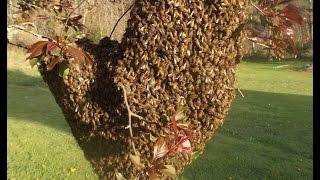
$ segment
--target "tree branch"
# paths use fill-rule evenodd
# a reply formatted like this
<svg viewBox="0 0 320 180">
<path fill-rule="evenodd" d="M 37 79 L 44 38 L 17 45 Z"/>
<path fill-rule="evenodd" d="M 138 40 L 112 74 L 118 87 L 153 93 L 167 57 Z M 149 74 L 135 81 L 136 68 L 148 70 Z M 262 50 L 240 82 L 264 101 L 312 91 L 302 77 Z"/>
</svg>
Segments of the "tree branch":
<svg viewBox="0 0 320 180">
<path fill-rule="evenodd" d="M 13 43 L 9 41 L 7 41 L 8 44 L 22 48 L 27 49 L 29 49 L 27 47 L 17 44 Z"/>
<path fill-rule="evenodd" d="M 129 10 L 135 5 L 136 1 L 136 0 L 132 3 L 132 4 L 122 15 L 117 21 L 112 30 L 109 36 L 110 40 L 111 38 L 111 37 L 115 29 L 120 21 Z"/>
<path fill-rule="evenodd" d="M 29 31 L 25 28 L 21 26 L 15 25 L 11 25 L 7 27 L 7 32 L 9 28 L 15 28 L 23 31 L 33 35 L 39 38 L 43 38 L 51 40 L 51 38 L 47 37 L 47 36 L 35 33 L 36 32 Z"/>
<path fill-rule="evenodd" d="M 258 45 L 271 49 L 272 47 L 269 45 L 261 43 L 257 41 L 253 38 L 246 38 L 249 40 L 257 44 Z"/>
<path fill-rule="evenodd" d="M 124 86 L 122 84 L 120 85 L 123 91 L 124 99 L 125 104 L 128 112 L 128 124 L 127 128 L 128 128 L 130 133 L 130 137 L 133 138 L 132 125 L 132 116 L 136 117 L 140 119 L 144 119 L 144 118 L 134 113 L 130 110 L 130 108 L 129 104 L 127 100 L 127 94 Z M 137 155 L 138 155 L 137 151 L 136 151 L 134 142 L 131 139 L 131 144 L 133 148 L 133 150 L 136 156 Z"/>
<path fill-rule="evenodd" d="M 64 28 L 67 28 L 67 24 L 69 20 L 71 15 L 73 14 L 75 10 L 79 8 L 85 1 L 86 1 L 88 0 L 83 0 L 78 4 L 79 5 L 75 7 L 68 15 L 66 21 L 64 25 Z"/>
<path fill-rule="evenodd" d="M 266 16 L 266 14 L 257 6 L 251 1 L 250 0 L 250 4 L 259 11 L 262 15 Z"/>
<path fill-rule="evenodd" d="M 240 89 L 241 88 L 237 88 L 238 91 L 242 97 L 243 99 L 244 97 L 244 96 Z"/>
</svg>

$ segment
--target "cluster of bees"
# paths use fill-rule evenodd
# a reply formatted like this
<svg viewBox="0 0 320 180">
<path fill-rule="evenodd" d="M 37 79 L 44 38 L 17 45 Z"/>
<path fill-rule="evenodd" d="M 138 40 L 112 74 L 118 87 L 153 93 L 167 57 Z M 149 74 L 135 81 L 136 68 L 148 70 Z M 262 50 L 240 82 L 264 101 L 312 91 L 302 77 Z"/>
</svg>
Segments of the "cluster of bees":
<svg viewBox="0 0 320 180">
<path fill-rule="evenodd" d="M 128 158 L 128 154 L 133 153 L 130 144 L 132 140 L 141 156 L 141 162 L 147 166 L 152 158 L 154 142 L 149 137 L 159 137 L 166 134 L 164 127 L 169 123 L 170 117 L 174 115 L 179 107 L 186 108 L 186 120 L 196 131 L 195 139 L 190 142 L 194 151 L 203 150 L 206 141 L 210 139 L 215 131 L 224 121 L 234 96 L 234 87 L 236 67 L 242 56 L 242 46 L 245 36 L 241 29 L 247 18 L 247 1 L 243 0 L 139 0 L 131 11 L 131 16 L 127 23 L 127 29 L 121 43 L 111 43 L 106 46 L 101 45 L 89 47 L 88 51 L 97 54 L 95 64 L 78 64 L 69 62 L 70 73 L 66 79 L 58 77 L 57 69 L 49 73 L 42 72 L 43 77 L 64 113 L 79 144 L 87 142 L 101 142 L 94 149 L 98 155 L 91 159 L 98 173 L 102 179 L 115 179 L 115 172 L 120 172 L 127 178 L 148 179 L 148 174 L 143 170 L 139 170 Z M 130 138 L 129 131 L 125 128 L 128 124 L 126 107 L 123 100 L 123 92 L 119 86 L 124 85 L 131 111 L 143 117 L 144 120 L 133 118 L 132 127 L 134 138 Z M 166 164 L 173 164 L 179 174 L 188 161 L 182 156 L 174 154 L 159 160 Z"/>
</svg>

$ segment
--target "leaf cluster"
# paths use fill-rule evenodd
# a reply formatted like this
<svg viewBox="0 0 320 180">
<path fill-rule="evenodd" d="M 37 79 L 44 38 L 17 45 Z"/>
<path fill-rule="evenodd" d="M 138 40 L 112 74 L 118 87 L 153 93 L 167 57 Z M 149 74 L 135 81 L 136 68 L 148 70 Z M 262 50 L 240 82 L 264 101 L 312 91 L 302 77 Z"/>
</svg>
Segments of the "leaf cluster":
<svg viewBox="0 0 320 180">
<path fill-rule="evenodd" d="M 285 53 L 288 52 L 288 53 L 296 56 L 298 53 L 297 47 L 293 39 L 295 34 L 295 28 L 294 24 L 302 25 L 304 23 L 304 19 L 300 14 L 298 7 L 293 4 L 289 3 L 291 0 L 257 0 L 258 4 L 256 6 L 252 1 L 251 4 L 258 12 L 259 19 L 258 23 L 256 22 L 249 30 L 249 37 L 248 39 L 254 42 L 259 43 L 263 45 L 267 48 L 272 49 L 275 55 L 279 58 L 284 58 Z"/>
</svg>

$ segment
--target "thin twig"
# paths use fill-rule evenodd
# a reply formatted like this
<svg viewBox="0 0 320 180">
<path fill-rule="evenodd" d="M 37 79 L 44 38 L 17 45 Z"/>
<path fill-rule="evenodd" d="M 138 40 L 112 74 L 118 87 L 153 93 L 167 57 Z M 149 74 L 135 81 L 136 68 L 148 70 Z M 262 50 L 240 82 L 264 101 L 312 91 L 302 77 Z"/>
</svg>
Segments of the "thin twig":
<svg viewBox="0 0 320 180">
<path fill-rule="evenodd" d="M 238 91 L 243 98 L 244 98 L 244 96 L 240 89 L 241 88 L 237 88 Z"/>
<path fill-rule="evenodd" d="M 240 89 L 241 88 L 237 88 L 237 90 L 244 99 L 244 96 Z M 228 87 L 225 89 L 230 90 L 234 90 L 235 88 Z"/>
<path fill-rule="evenodd" d="M 266 16 L 266 14 L 257 6 L 251 1 L 250 0 L 250 4 L 256 8 L 262 15 Z"/>
<path fill-rule="evenodd" d="M 132 116 L 136 117 L 140 119 L 144 119 L 144 118 L 134 113 L 130 110 L 130 108 L 129 104 L 127 100 L 127 94 L 124 86 L 122 84 L 120 85 L 123 91 L 124 99 L 125 104 L 128 112 L 128 124 L 127 128 L 128 128 L 130 133 L 130 137 L 133 138 L 132 125 Z M 137 155 L 138 155 L 137 151 L 136 151 L 134 142 L 132 141 L 131 140 L 131 144 L 133 148 L 133 150 L 136 156 Z"/>
<path fill-rule="evenodd" d="M 13 42 L 7 41 L 8 44 L 22 48 L 27 49 L 28 49 L 28 48 L 22 45 L 11 43 Z"/>
<path fill-rule="evenodd" d="M 272 47 L 266 44 L 261 43 L 257 41 L 252 38 L 246 38 L 249 40 L 257 44 L 258 45 L 271 49 Z"/>
<path fill-rule="evenodd" d="M 39 38 L 41 38 L 50 39 L 50 38 L 44 35 L 38 34 L 31 31 L 29 31 L 25 28 L 17 25 L 11 25 L 7 27 L 7 31 L 9 27 L 10 28 L 15 28 L 23 31 L 33 35 Z"/>
<path fill-rule="evenodd" d="M 111 38 L 111 37 L 115 29 L 120 21 L 131 8 L 135 5 L 136 1 L 136 0 L 132 3 L 132 4 L 122 15 L 117 21 L 112 30 L 109 36 L 110 40 Z"/>
<path fill-rule="evenodd" d="M 73 14 L 75 10 L 79 8 L 85 1 L 86 1 L 88 0 L 83 0 L 77 5 L 79 6 L 77 6 L 68 14 L 67 19 L 64 25 L 64 28 L 67 28 L 67 24 L 69 20 L 71 15 Z"/>
</svg>

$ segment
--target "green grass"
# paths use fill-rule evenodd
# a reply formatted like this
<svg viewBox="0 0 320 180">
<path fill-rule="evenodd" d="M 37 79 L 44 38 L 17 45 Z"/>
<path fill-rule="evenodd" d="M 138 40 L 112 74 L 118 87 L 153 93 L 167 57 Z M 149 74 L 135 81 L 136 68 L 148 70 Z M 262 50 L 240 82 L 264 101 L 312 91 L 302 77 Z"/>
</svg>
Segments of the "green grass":
<svg viewBox="0 0 320 180">
<path fill-rule="evenodd" d="M 43 82 L 35 68 L 32 70 L 28 63 L 23 61 L 23 54 L 15 48 L 16 52 L 8 51 L 8 145 L 8 178 L 17 180 L 32 179 L 97 179 L 97 175 L 93 171 L 90 163 L 85 158 L 83 153 L 72 135 L 69 127 L 64 119 L 61 111 L 55 102 L 53 97 L 46 86 Z M 74 168 L 77 169 L 73 172 L 70 170 Z"/>
<path fill-rule="evenodd" d="M 238 74 L 237 86 L 240 87 L 245 97 L 237 96 L 224 126 L 218 130 L 214 137 L 208 144 L 204 153 L 192 165 L 188 166 L 181 179 L 307 179 L 312 179 L 312 161 L 313 157 L 312 148 L 312 73 L 296 70 L 311 62 L 292 60 L 272 63 L 252 61 L 242 62 Z M 97 179 L 89 162 L 87 162 L 82 151 L 71 134 L 70 129 L 65 121 L 61 112 L 45 84 L 42 81 L 35 69 L 31 69 L 29 65 L 23 61 L 23 54 L 16 49 L 8 52 L 8 137 L 8 175 L 9 179 Z M 289 64 L 289 66 L 277 69 L 272 67 Z M 69 168 L 75 168 L 76 172 L 71 172 Z"/>
</svg>

